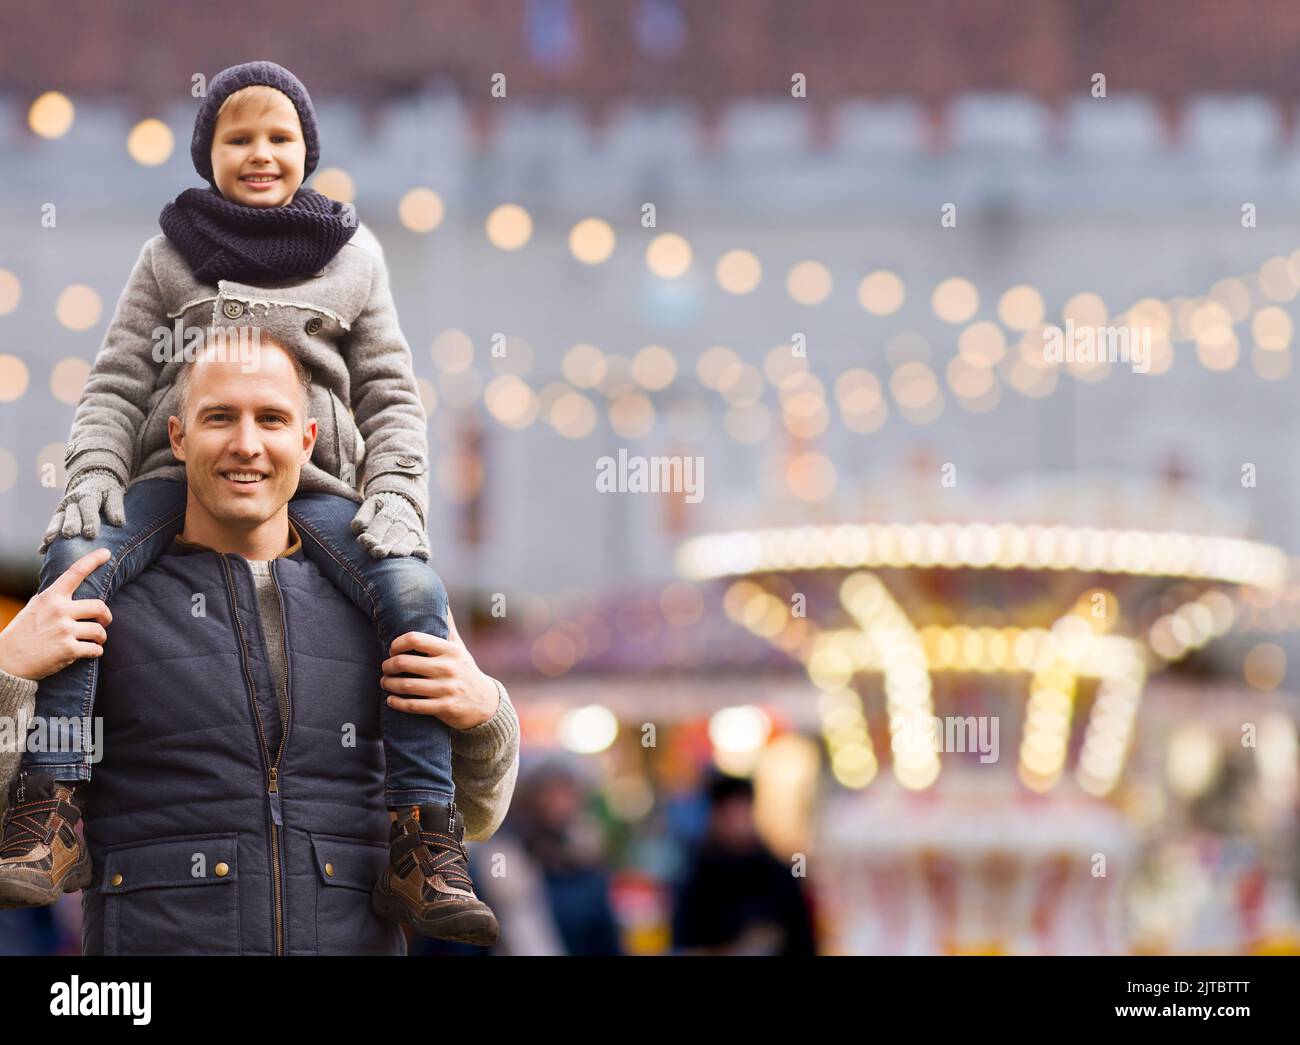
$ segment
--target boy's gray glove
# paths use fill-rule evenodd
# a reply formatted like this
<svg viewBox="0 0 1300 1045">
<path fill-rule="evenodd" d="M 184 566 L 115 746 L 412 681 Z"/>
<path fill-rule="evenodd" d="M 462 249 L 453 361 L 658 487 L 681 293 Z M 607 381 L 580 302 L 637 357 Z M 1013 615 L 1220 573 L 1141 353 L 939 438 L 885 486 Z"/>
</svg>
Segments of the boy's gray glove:
<svg viewBox="0 0 1300 1045">
<path fill-rule="evenodd" d="M 402 495 L 390 492 L 369 496 L 363 503 L 352 521 L 352 530 L 361 544 L 368 549 L 372 558 L 399 557 L 413 556 L 427 561 L 430 555 L 425 528 L 416 505 Z"/>
<path fill-rule="evenodd" d="M 118 476 L 108 469 L 89 468 L 75 474 L 69 482 L 66 491 L 45 531 L 39 552 L 43 554 L 59 535 L 70 539 L 77 536 L 93 539 L 99 535 L 101 513 L 109 524 L 116 527 L 125 526 L 125 514 L 123 501 L 124 487 Z"/>
</svg>

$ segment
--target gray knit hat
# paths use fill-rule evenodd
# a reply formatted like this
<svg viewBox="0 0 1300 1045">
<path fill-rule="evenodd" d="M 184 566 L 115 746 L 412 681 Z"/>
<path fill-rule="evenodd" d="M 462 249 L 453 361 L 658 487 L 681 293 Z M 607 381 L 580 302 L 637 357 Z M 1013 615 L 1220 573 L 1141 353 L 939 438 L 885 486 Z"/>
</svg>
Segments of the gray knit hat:
<svg viewBox="0 0 1300 1045">
<path fill-rule="evenodd" d="M 207 93 L 196 117 L 191 147 L 191 155 L 196 171 L 216 189 L 211 162 L 211 147 L 219 110 L 228 96 L 250 85 L 265 85 L 283 92 L 293 104 L 301 122 L 306 150 L 304 180 L 314 171 L 319 158 L 319 143 L 315 112 L 307 90 L 294 74 L 275 62 L 262 60 L 246 63 L 228 68 L 217 74 L 209 83 Z"/>
</svg>

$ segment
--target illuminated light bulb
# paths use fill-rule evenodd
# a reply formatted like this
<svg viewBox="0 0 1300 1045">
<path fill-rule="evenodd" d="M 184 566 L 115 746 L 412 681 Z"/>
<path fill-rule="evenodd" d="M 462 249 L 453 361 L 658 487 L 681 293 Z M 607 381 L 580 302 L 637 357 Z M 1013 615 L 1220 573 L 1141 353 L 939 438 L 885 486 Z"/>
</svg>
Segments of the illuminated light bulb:
<svg viewBox="0 0 1300 1045">
<path fill-rule="evenodd" d="M 557 734 L 562 744 L 571 751 L 590 754 L 605 750 L 613 743 L 618 731 L 617 719 L 609 709 L 600 705 L 589 705 L 567 711 L 557 724 Z"/>
</svg>

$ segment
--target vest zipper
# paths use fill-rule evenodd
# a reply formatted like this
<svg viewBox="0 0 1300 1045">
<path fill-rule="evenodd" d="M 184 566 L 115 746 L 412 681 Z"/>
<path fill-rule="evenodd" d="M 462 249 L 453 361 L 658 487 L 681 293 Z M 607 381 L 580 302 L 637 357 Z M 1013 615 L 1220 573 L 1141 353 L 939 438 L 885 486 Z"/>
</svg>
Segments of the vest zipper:
<svg viewBox="0 0 1300 1045">
<path fill-rule="evenodd" d="M 282 732 L 281 746 L 274 763 L 268 768 L 267 781 L 268 804 L 272 821 L 271 834 L 271 850 L 273 893 L 273 914 L 276 955 L 283 955 L 283 909 L 279 830 L 282 825 L 278 779 L 278 767 L 279 755 L 283 750 L 286 725 Z M 241 647 L 241 661 L 249 691 L 251 704 L 260 741 L 259 753 L 265 767 L 267 755 L 267 743 L 262 721 L 257 705 L 255 684 L 248 666 L 246 638 L 239 613 L 235 589 L 227 555 L 222 553 L 220 557 L 231 597 L 232 609 Z"/>
<path fill-rule="evenodd" d="M 281 635 L 284 666 L 281 679 L 282 711 L 281 738 L 274 763 L 269 770 L 268 793 L 270 797 L 272 816 L 276 829 L 282 828 L 281 801 L 278 784 L 278 770 L 286 745 L 291 722 L 291 702 L 289 691 L 287 629 L 287 615 L 285 611 L 284 600 L 276 572 L 276 560 L 271 559 L 269 569 L 276 593 L 278 607 L 281 617 Z M 282 886 L 277 867 L 277 902 L 282 906 Z M 279 832 L 273 829 L 275 845 L 273 857 L 279 857 Z M 280 947 L 283 954 L 283 936 L 281 927 L 280 934 Z"/>
</svg>

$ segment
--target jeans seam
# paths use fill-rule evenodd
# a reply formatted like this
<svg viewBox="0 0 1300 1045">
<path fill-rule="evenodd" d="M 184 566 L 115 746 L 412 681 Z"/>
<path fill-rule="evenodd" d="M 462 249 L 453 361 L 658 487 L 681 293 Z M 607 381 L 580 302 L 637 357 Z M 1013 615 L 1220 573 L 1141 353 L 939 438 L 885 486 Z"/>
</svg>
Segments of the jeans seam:
<svg viewBox="0 0 1300 1045">
<path fill-rule="evenodd" d="M 365 593 L 373 608 L 372 619 L 378 621 L 381 606 L 370 584 L 332 544 L 326 536 L 319 532 L 309 523 L 294 513 L 291 508 L 290 514 L 296 525 L 300 527 L 337 563 L 348 573 Z"/>
<path fill-rule="evenodd" d="M 112 568 L 103 583 L 103 589 L 99 596 L 103 599 L 124 559 L 137 548 L 160 531 L 185 516 L 187 510 L 183 508 L 161 520 L 157 524 L 138 535 L 121 550 L 113 561 Z M 90 717 L 93 706 L 93 697 L 96 688 L 98 671 L 98 658 L 93 658 L 88 673 L 86 690 L 83 699 L 83 719 Z"/>
</svg>

